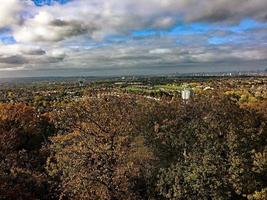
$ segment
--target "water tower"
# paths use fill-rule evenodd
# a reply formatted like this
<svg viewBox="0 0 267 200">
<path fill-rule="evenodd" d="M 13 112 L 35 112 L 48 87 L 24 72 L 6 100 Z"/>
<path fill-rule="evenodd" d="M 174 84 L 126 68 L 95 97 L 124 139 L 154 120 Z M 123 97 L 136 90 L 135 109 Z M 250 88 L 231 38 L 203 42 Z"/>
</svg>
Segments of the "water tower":
<svg viewBox="0 0 267 200">
<path fill-rule="evenodd" d="M 185 88 L 185 89 L 182 90 L 181 95 L 182 98 L 185 103 L 186 101 L 186 103 L 190 100 L 192 93 L 190 89 Z"/>
</svg>

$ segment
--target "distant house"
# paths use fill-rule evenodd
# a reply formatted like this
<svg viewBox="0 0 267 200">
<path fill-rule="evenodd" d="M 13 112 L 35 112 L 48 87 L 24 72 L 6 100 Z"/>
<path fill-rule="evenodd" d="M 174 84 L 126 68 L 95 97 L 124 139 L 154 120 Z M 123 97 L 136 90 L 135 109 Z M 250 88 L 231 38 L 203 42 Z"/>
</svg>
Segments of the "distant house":
<svg viewBox="0 0 267 200">
<path fill-rule="evenodd" d="M 204 88 L 204 91 L 210 90 L 214 90 L 215 89 L 209 86 L 208 86 Z"/>
</svg>

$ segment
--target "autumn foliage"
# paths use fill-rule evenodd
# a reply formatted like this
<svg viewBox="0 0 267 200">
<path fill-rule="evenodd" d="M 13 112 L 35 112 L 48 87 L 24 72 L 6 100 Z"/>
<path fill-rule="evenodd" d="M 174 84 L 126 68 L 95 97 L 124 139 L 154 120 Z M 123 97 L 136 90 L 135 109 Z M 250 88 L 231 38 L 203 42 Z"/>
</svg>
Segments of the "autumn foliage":
<svg viewBox="0 0 267 200">
<path fill-rule="evenodd" d="M 118 199 L 142 199 L 142 195 L 146 195 L 145 186 L 147 179 L 147 175 L 153 160 L 153 155 L 150 149 L 144 145 L 144 138 L 135 130 L 134 114 L 137 104 L 132 100 L 115 98 L 113 99 L 87 99 L 80 105 L 73 105 L 67 109 L 66 116 L 59 116 L 64 119 L 70 120 L 76 122 L 69 128 L 70 132 L 53 138 L 50 147 L 52 153 L 47 162 L 47 168 L 51 176 L 58 177 L 60 194 L 60 198 L 77 199 L 108 199 L 113 200 Z"/>
<path fill-rule="evenodd" d="M 136 200 L 142 199 L 153 200 L 188 200 L 192 199 L 215 200 L 262 200 L 267 199 L 267 123 L 265 110 L 258 111 L 252 107 L 240 106 L 238 100 L 232 96 L 211 96 L 199 95 L 186 104 L 178 99 L 170 101 L 163 99 L 159 101 L 138 96 L 131 97 L 127 94 L 118 96 L 88 96 L 76 102 L 70 103 L 60 110 L 44 115 L 39 114 L 35 109 L 22 104 L 13 105 L 5 104 L 0 105 L 0 199 L 49 199 Z"/>
<path fill-rule="evenodd" d="M 41 152 L 41 148 L 47 140 L 49 135 L 53 132 L 53 126 L 44 118 L 37 113 L 33 108 L 20 104 L 14 105 L 2 104 L 0 107 L 0 199 L 30 199 L 45 198 L 45 193 L 47 185 L 46 176 L 44 172 L 44 165 L 46 158 Z"/>
</svg>

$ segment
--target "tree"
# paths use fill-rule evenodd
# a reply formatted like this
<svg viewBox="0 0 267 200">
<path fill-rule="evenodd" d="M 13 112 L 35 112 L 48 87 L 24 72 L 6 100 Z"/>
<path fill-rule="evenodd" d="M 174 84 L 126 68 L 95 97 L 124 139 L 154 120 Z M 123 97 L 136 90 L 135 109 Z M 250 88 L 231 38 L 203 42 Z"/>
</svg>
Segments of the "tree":
<svg viewBox="0 0 267 200">
<path fill-rule="evenodd" d="M 149 134 L 150 142 L 153 143 L 155 156 L 158 156 L 160 161 L 156 184 L 156 189 L 165 199 L 242 199 L 261 188 L 263 188 L 267 181 L 258 176 L 253 170 L 253 161 L 254 151 L 260 151 L 266 144 L 266 129 L 265 118 L 253 111 L 239 108 L 237 102 L 228 98 L 216 98 L 207 100 L 206 98 L 196 98 L 193 102 L 183 105 L 175 102 L 167 107 L 163 105 L 159 113 L 159 105 L 155 107 L 156 113 L 152 109 L 147 116 L 151 125 L 154 120 L 155 127 Z M 168 113 L 171 115 L 164 115 Z"/>
<path fill-rule="evenodd" d="M 141 199 L 141 197 L 147 195 L 147 180 L 153 159 L 153 155 L 149 149 L 144 145 L 144 140 L 136 130 L 134 124 L 135 110 L 137 106 L 134 100 L 123 98 L 91 98 L 70 107 L 60 117 L 65 122 L 76 122 L 69 127 L 69 132 L 57 136 L 52 139 L 52 143 L 50 147 L 52 154 L 48 160 L 47 165 L 47 169 L 52 177 L 58 177 L 60 194 L 60 198 L 81 199 L 106 199 L 110 200 L 129 199 Z"/>
<path fill-rule="evenodd" d="M 39 115 L 34 109 L 23 104 L 12 105 L 2 104 L 0 106 L 0 199 L 28 199 L 45 198 L 47 182 L 43 167 L 46 159 L 45 155 L 42 154 L 41 149 L 42 145 L 46 140 L 49 134 L 53 133 L 53 127 L 49 124 L 47 119 Z"/>
</svg>

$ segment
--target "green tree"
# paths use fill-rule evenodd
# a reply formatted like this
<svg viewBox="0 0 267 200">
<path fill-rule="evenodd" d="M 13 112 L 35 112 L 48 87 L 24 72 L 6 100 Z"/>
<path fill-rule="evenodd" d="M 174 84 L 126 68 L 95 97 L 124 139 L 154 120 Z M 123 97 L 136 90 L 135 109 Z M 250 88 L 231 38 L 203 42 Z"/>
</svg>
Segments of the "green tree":
<svg viewBox="0 0 267 200">
<path fill-rule="evenodd" d="M 156 189 L 165 199 L 241 199 L 263 187 L 266 182 L 253 171 L 253 160 L 254 152 L 259 150 L 266 145 L 266 129 L 265 118 L 253 111 L 241 109 L 236 102 L 228 98 L 208 98 L 197 98 L 189 104 L 172 103 L 167 106 L 169 107 L 156 105 L 155 108 L 150 110 L 148 116 L 150 124 L 155 124 L 154 131 L 150 128 L 149 138 L 151 143 L 154 143 L 154 154 L 159 157 L 160 162 L 156 185 Z"/>
</svg>

